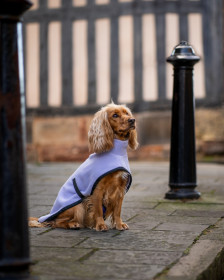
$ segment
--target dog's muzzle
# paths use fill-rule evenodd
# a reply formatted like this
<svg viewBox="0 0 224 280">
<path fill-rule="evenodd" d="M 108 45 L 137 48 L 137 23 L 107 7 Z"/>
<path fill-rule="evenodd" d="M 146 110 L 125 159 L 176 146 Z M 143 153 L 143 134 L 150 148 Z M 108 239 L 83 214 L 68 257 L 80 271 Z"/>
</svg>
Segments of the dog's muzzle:
<svg viewBox="0 0 224 280">
<path fill-rule="evenodd" d="M 129 125 L 130 123 L 130 128 L 135 128 L 135 120 L 136 119 L 132 118 L 128 120 Z"/>
</svg>

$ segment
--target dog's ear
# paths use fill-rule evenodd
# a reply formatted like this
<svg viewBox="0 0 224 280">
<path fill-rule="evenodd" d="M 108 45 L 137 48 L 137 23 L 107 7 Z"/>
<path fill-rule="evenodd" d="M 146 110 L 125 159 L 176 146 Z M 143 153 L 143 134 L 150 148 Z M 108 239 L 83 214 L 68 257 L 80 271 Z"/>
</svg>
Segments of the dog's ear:
<svg viewBox="0 0 224 280">
<path fill-rule="evenodd" d="M 129 147 L 133 150 L 136 150 L 137 149 L 139 144 L 137 140 L 137 135 L 136 128 L 134 131 L 133 129 L 130 133 L 129 141 L 128 143 Z"/>
<path fill-rule="evenodd" d="M 108 120 L 107 111 L 104 109 L 102 109 L 96 113 L 93 119 L 88 133 L 89 147 L 90 152 L 100 153 L 108 151 L 112 149 L 113 147 L 113 137 L 114 139 L 113 131 Z"/>
</svg>

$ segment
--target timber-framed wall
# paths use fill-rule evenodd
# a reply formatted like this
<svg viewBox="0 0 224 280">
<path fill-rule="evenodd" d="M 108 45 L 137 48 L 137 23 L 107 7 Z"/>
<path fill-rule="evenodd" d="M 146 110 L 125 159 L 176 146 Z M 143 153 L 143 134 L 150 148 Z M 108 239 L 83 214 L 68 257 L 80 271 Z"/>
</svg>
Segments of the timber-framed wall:
<svg viewBox="0 0 224 280">
<path fill-rule="evenodd" d="M 39 0 L 35 8 L 24 16 L 24 30 L 26 61 L 26 81 L 31 86 L 26 88 L 28 102 L 27 107 L 27 114 L 40 116 L 59 115 L 76 115 L 92 113 L 105 103 L 109 103 L 111 99 L 115 102 L 127 103 L 136 112 L 169 109 L 171 105 L 171 98 L 172 76 L 172 70 L 167 67 L 166 59 L 177 42 L 183 40 L 189 41 L 202 58 L 200 71 L 195 71 L 196 79 L 200 75 L 199 87 L 195 92 L 197 106 L 220 106 L 223 102 L 223 69 L 222 0 L 158 0 L 146 1 L 88 0 L 68 0 L 54 1 L 58 5 L 51 7 L 53 1 Z M 74 57 L 78 58 L 83 55 L 75 53 L 77 42 L 82 34 L 74 40 L 78 30 L 85 30 L 86 54 L 86 71 L 84 80 L 74 80 L 74 73 L 78 73 L 80 67 Z M 101 31 L 106 26 L 105 34 L 109 49 L 106 55 L 99 49 L 98 36 L 104 41 Z M 31 75 L 32 69 L 36 69 L 36 83 L 39 83 L 39 88 L 35 87 Z M 100 60 L 109 61 L 105 67 L 98 63 L 99 53 L 106 56 Z M 60 86 L 58 102 L 50 101 L 50 93 L 53 99 L 55 93 Z M 100 83 L 104 80 L 107 85 L 104 97 L 102 91 L 104 84 L 99 94 Z M 58 32 L 58 40 L 50 42 L 51 32 Z M 77 84 L 85 83 L 85 92 L 79 91 Z M 51 52 L 50 45 L 57 49 L 54 55 L 49 59 Z M 128 72 L 127 67 L 131 68 L 129 76 L 125 78 L 122 73 Z M 125 46 L 125 30 L 130 33 Z M 34 91 L 38 91 L 36 95 L 36 102 L 32 103 Z M 54 81 L 54 73 L 52 68 L 59 68 Z M 35 29 L 38 40 L 32 39 Z M 97 71 L 100 65 L 107 70 Z M 49 64 L 58 61 L 55 67 Z M 125 58 L 125 47 L 129 56 Z M 37 53 L 32 53 L 33 49 L 37 49 Z M 60 80 L 60 85 L 56 87 L 58 80 Z M 151 45 L 155 46 L 147 52 Z M 34 64 L 30 59 L 35 59 Z M 130 87 L 124 87 L 130 83 Z M 197 41 L 199 36 L 201 41 Z"/>
</svg>

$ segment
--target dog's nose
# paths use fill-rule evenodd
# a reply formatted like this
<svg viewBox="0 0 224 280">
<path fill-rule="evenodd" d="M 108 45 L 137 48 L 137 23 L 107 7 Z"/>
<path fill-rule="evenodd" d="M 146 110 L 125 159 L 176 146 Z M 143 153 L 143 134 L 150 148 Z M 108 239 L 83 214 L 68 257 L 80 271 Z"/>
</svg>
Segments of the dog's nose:
<svg viewBox="0 0 224 280">
<path fill-rule="evenodd" d="M 135 119 L 133 118 L 132 118 L 127 121 L 131 124 L 134 124 L 135 123 Z"/>
</svg>

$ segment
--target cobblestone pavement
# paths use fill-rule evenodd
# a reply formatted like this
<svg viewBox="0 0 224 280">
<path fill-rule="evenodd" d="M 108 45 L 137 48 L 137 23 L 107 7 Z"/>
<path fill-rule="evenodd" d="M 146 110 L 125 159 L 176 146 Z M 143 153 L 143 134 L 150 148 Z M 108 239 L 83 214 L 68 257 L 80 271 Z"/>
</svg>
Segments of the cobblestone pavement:
<svg viewBox="0 0 224 280">
<path fill-rule="evenodd" d="M 33 263 L 31 267 L 31 274 L 41 280 L 90 279 L 133 279 L 137 280 L 152 279 L 164 280 L 163 279 L 183 280 L 206 279 L 215 280 L 224 275 L 224 218 L 224 165 L 212 164 L 197 164 L 198 185 L 197 190 L 203 194 L 199 200 L 191 201 L 177 201 L 165 200 L 164 196 L 168 189 L 168 183 L 169 163 L 130 162 L 133 178 L 133 182 L 123 204 L 122 214 L 123 220 L 127 222 L 131 229 L 121 232 L 113 229 L 106 232 L 97 232 L 89 229 L 73 230 L 42 228 L 30 228 L 31 255 Z M 49 212 L 60 188 L 67 178 L 78 167 L 77 163 L 45 163 L 40 165 L 28 164 L 29 216 L 38 217 Z"/>
</svg>

